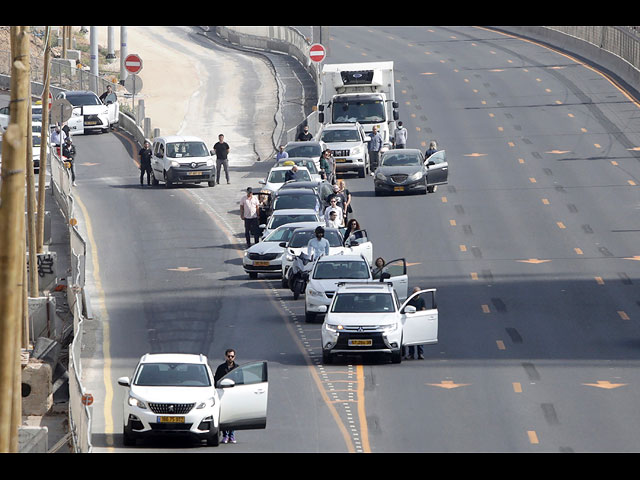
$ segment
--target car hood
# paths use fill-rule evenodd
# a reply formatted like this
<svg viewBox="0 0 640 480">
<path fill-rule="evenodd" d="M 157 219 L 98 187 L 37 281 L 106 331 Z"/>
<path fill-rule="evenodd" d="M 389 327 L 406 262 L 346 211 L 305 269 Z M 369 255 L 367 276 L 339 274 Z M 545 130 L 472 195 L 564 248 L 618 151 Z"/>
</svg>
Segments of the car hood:
<svg viewBox="0 0 640 480">
<path fill-rule="evenodd" d="M 363 145 L 359 142 L 330 142 L 332 143 L 327 143 L 327 148 L 331 149 L 332 150 L 349 150 L 358 146 Z"/>
<path fill-rule="evenodd" d="M 394 324 L 399 318 L 397 312 L 379 313 L 334 313 L 328 312 L 325 318 L 325 322 L 333 325 L 358 326 L 369 326 Z"/>
<path fill-rule="evenodd" d="M 130 390 L 132 395 L 146 402 L 159 403 L 189 403 L 202 401 L 215 396 L 216 392 L 214 387 L 169 387 L 147 386 L 137 386 L 133 385 Z"/>
<path fill-rule="evenodd" d="M 279 242 L 260 242 L 247 249 L 247 252 L 252 253 L 260 254 L 262 255 L 270 253 L 282 253 L 284 250 L 284 248 L 279 246 Z"/>
<path fill-rule="evenodd" d="M 101 114 L 109 112 L 107 106 L 103 105 L 86 105 L 82 106 L 75 106 L 73 109 L 73 113 L 78 115 L 82 114 L 86 115 L 91 114 Z"/>
<path fill-rule="evenodd" d="M 364 279 L 310 279 L 308 284 L 309 288 L 320 291 L 336 291 L 338 283 L 357 282 L 367 282 L 372 280 Z"/>
<path fill-rule="evenodd" d="M 405 174 L 410 175 L 414 173 L 423 171 L 425 169 L 421 166 L 379 166 L 375 173 L 381 173 L 387 176 L 394 174 Z"/>
</svg>

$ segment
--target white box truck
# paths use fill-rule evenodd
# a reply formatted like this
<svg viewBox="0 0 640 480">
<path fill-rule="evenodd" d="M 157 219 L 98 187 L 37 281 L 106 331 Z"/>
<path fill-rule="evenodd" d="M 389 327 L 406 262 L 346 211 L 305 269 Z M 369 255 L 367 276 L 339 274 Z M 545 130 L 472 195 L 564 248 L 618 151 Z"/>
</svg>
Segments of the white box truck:
<svg viewBox="0 0 640 480">
<path fill-rule="evenodd" d="M 395 85 L 393 65 L 393 60 L 392 61 L 374 62 L 339 64 L 325 64 L 322 69 L 320 81 L 320 91 L 318 108 L 319 112 L 318 120 L 321 124 L 342 123 L 360 123 L 364 128 L 366 133 L 370 134 L 375 125 L 383 140 L 384 150 L 390 147 L 399 115 L 397 110 L 398 104 L 395 100 Z"/>
</svg>

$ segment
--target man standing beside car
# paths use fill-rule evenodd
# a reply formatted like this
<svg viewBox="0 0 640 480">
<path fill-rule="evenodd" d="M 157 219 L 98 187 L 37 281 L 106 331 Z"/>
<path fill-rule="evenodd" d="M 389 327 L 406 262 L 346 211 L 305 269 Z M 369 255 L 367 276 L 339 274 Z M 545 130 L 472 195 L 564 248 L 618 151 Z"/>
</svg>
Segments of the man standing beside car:
<svg viewBox="0 0 640 480">
<path fill-rule="evenodd" d="M 246 245 L 248 249 L 251 245 L 250 240 L 253 234 L 256 245 L 258 243 L 260 234 L 258 221 L 259 217 L 259 213 L 260 203 L 257 197 L 253 196 L 252 188 L 248 187 L 246 190 L 246 195 L 241 198 L 240 205 L 240 209 L 241 219 L 244 221 Z"/>
<path fill-rule="evenodd" d="M 225 175 L 228 185 L 230 182 L 228 167 L 228 153 L 230 149 L 229 145 L 224 141 L 224 135 L 220 134 L 218 137 L 218 142 L 213 146 L 216 156 L 216 183 L 220 184 L 220 179 L 221 169 L 224 165 Z"/>
<path fill-rule="evenodd" d="M 140 185 L 143 186 L 143 179 L 146 172 L 147 175 L 147 184 L 150 185 L 151 183 L 152 167 L 151 162 L 152 152 L 150 148 L 150 143 L 145 140 L 143 147 L 139 152 L 140 164 Z"/>
<path fill-rule="evenodd" d="M 218 366 L 214 375 L 214 385 L 223 377 L 238 366 L 235 362 L 235 358 L 236 354 L 235 350 L 231 349 L 227 349 L 225 352 L 225 362 Z M 235 431 L 231 430 L 230 431 L 224 430 L 222 432 L 222 443 L 236 443 L 235 436 Z"/>
<path fill-rule="evenodd" d="M 382 136 L 378 133 L 376 125 L 374 126 L 370 135 L 371 139 L 368 144 L 368 148 L 370 161 L 370 172 L 372 176 L 378 165 L 379 159 L 379 153 L 382 147 Z"/>
</svg>

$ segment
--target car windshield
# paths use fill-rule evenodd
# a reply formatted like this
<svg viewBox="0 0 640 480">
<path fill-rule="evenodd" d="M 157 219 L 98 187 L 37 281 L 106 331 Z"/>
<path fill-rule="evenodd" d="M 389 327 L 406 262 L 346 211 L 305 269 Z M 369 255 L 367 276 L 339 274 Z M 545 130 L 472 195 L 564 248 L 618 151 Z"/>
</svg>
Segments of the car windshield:
<svg viewBox="0 0 640 480">
<path fill-rule="evenodd" d="M 199 364 L 177 363 L 148 363 L 140 366 L 133 383 L 138 386 L 183 386 L 206 387 L 211 386 L 211 382 L 205 365 Z"/>
<path fill-rule="evenodd" d="M 286 162 L 290 162 L 293 161 L 297 166 L 301 166 L 307 168 L 311 174 L 317 174 L 318 172 L 316 168 L 314 160 L 302 159 L 297 159 L 293 160 L 286 158 L 288 159 L 283 159 L 279 162 L 277 166 L 288 166 L 283 164 Z"/>
<path fill-rule="evenodd" d="M 33 135 L 32 138 L 33 146 L 39 146 L 41 143 L 41 137 L 37 135 Z"/>
<path fill-rule="evenodd" d="M 285 183 L 285 176 L 289 169 L 286 170 L 273 170 L 270 174 L 268 180 L 269 183 Z M 310 181 L 311 179 L 309 173 L 305 170 L 298 170 L 296 173 L 296 181 Z"/>
<path fill-rule="evenodd" d="M 299 248 L 306 247 L 310 239 L 315 237 L 315 229 L 308 230 L 296 231 L 292 236 L 289 245 L 292 248 Z M 331 230 L 325 229 L 325 237 L 329 242 L 330 247 L 343 247 L 342 238 L 337 230 Z"/>
<path fill-rule="evenodd" d="M 298 227 L 281 227 L 273 231 L 264 238 L 261 242 L 287 242 L 291 238 L 292 232 Z"/>
<path fill-rule="evenodd" d="M 409 153 L 395 152 L 386 155 L 383 157 L 381 165 L 384 166 L 418 166 L 422 165 L 421 159 L 418 153 Z"/>
<path fill-rule="evenodd" d="M 100 105 L 102 104 L 99 99 L 95 94 L 90 93 L 82 94 L 67 94 L 66 98 L 71 104 L 75 106 L 94 105 Z"/>
<path fill-rule="evenodd" d="M 285 147 L 285 151 L 288 153 L 289 157 L 317 157 L 319 158 L 322 153 L 322 149 L 319 144 L 304 144 L 302 145 L 289 145 Z"/>
<path fill-rule="evenodd" d="M 338 313 L 382 313 L 395 311 L 393 296 L 389 293 L 339 293 L 336 298 L 331 311 Z"/>
<path fill-rule="evenodd" d="M 365 262 L 361 261 L 332 260 L 330 261 L 318 262 L 315 268 L 313 276 L 314 279 L 370 279 L 370 273 Z"/>
<path fill-rule="evenodd" d="M 291 214 L 287 215 L 273 215 L 270 228 L 276 228 L 282 225 L 289 223 L 318 222 L 318 217 L 313 214 Z"/>
<path fill-rule="evenodd" d="M 182 142 L 168 143 L 166 149 L 166 156 L 172 158 L 201 157 L 205 157 L 209 156 L 206 146 L 203 142 L 199 142 Z"/>
<path fill-rule="evenodd" d="M 361 139 L 357 131 L 352 129 L 342 130 L 335 130 L 327 130 L 323 132 L 321 140 L 326 143 L 349 142 L 360 142 Z"/>
<path fill-rule="evenodd" d="M 357 122 L 364 123 L 374 123 L 385 122 L 385 115 L 384 102 L 378 99 L 360 100 L 352 100 L 346 101 L 334 101 L 334 105 L 332 111 L 332 119 L 334 123 L 345 123 L 343 122 L 353 123 Z"/>
<path fill-rule="evenodd" d="M 292 194 L 288 195 L 279 195 L 276 199 L 273 206 L 273 210 L 284 209 L 295 209 L 293 208 L 319 210 L 319 202 L 316 195 Z"/>
</svg>

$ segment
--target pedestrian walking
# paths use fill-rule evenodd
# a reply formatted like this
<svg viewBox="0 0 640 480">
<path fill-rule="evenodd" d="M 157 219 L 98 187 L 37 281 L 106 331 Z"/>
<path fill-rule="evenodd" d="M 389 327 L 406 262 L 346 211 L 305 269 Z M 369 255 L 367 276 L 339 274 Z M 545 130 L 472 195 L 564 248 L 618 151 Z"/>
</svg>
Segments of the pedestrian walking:
<svg viewBox="0 0 640 480">
<path fill-rule="evenodd" d="M 228 185 L 230 182 L 228 167 L 228 153 L 230 149 L 229 145 L 224 141 L 224 135 L 220 134 L 218 137 L 218 141 L 213 148 L 215 152 L 216 156 L 216 183 L 220 185 L 220 180 L 221 168 L 224 167 L 225 175 L 227 183 Z"/>
<path fill-rule="evenodd" d="M 417 347 L 417 351 L 418 359 L 424 359 L 424 345 L 417 345 L 417 346 L 412 346 L 404 347 L 404 355 L 405 359 L 413 359 L 416 352 L 416 347 Z M 419 295 L 415 295 L 407 304 L 415 307 L 417 311 L 426 310 L 426 305 L 424 299 Z M 412 294 L 414 294 L 422 289 L 417 286 L 413 288 Z"/>
<path fill-rule="evenodd" d="M 244 222 L 246 245 L 248 249 L 251 245 L 251 236 L 253 236 L 256 244 L 259 242 L 260 234 L 258 221 L 259 217 L 260 203 L 258 198 L 253 195 L 252 187 L 248 187 L 246 190 L 246 194 L 240 201 L 240 211 L 241 217 Z"/>
<path fill-rule="evenodd" d="M 218 366 L 214 375 L 214 383 L 217 384 L 219 380 L 230 372 L 238 366 L 235 361 L 236 355 L 235 350 L 230 348 L 225 351 L 225 362 Z M 231 443 L 236 444 L 235 431 L 231 430 L 223 430 L 221 443 Z"/>
<path fill-rule="evenodd" d="M 76 150 L 74 146 L 70 137 L 67 137 L 64 142 L 64 145 L 62 151 L 62 155 L 66 158 L 65 161 L 69 163 L 69 167 L 71 171 L 72 179 L 72 185 L 77 187 L 76 180 L 75 170 L 74 163 L 74 158 L 76 154 Z"/>
<path fill-rule="evenodd" d="M 300 132 L 296 140 L 299 141 L 310 141 L 313 139 L 313 135 L 309 132 L 309 128 L 307 124 L 303 127 L 303 131 Z"/>
<path fill-rule="evenodd" d="M 143 147 L 138 153 L 140 160 L 140 185 L 143 186 L 143 179 L 146 172 L 147 175 L 147 185 L 151 184 L 152 167 L 151 162 L 152 151 L 151 151 L 149 142 L 145 140 Z"/>
<path fill-rule="evenodd" d="M 378 131 L 376 126 L 374 126 L 370 135 L 371 139 L 368 144 L 368 148 L 370 161 L 370 175 L 374 175 L 374 171 L 377 169 L 379 162 L 379 156 L 383 143 L 382 137 Z"/>
<path fill-rule="evenodd" d="M 406 129 L 403 125 L 403 121 L 399 121 L 397 127 L 395 131 L 394 144 L 396 149 L 402 149 L 406 148 L 408 133 Z"/>
</svg>

